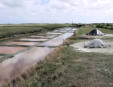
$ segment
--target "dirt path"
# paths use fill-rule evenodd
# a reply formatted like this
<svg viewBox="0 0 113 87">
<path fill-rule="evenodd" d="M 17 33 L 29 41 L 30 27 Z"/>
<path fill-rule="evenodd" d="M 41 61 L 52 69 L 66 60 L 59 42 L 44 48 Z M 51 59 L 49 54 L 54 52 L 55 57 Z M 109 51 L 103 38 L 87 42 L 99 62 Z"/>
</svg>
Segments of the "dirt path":
<svg viewBox="0 0 113 87">
<path fill-rule="evenodd" d="M 0 64 L 0 86 L 6 82 L 7 82 L 13 78 L 27 69 L 31 67 L 38 62 L 45 59 L 48 54 L 52 52 L 55 48 L 56 47 L 62 44 L 64 40 L 72 36 L 74 31 L 77 29 L 69 28 L 60 28 L 62 29 L 51 31 L 53 32 L 49 32 L 42 34 L 41 34 L 34 36 L 35 35 L 24 38 L 21 38 L 13 41 L 5 42 L 1 45 L 1 47 L 4 46 L 5 48 L 4 50 L 0 49 L 1 51 L 0 56 L 4 56 L 0 58 L 2 59 L 0 60 L 5 60 L 1 63 Z M 19 49 L 18 51 L 17 47 L 23 47 L 23 49 L 21 50 Z M 11 52 L 12 48 L 12 46 L 14 51 L 16 48 L 16 52 Z M 7 49 L 8 47 L 8 51 Z"/>
</svg>

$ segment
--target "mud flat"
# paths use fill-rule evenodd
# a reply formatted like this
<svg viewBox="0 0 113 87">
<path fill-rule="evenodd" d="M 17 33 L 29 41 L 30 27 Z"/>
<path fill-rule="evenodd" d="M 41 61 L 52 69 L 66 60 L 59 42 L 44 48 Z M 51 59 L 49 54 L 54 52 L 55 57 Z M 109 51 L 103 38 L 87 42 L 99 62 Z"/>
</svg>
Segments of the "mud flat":
<svg viewBox="0 0 113 87">
<path fill-rule="evenodd" d="M 47 46 L 45 47 L 52 46 L 58 46 L 62 44 L 64 40 L 72 36 L 74 34 L 72 33 L 66 33 L 64 34 L 59 36 L 51 40 L 41 44 L 41 46 Z"/>
<path fill-rule="evenodd" d="M 19 41 L 23 41 L 30 42 L 42 42 L 47 40 L 49 39 L 37 39 L 25 38 L 21 38 L 23 39 L 19 39 Z"/>
<path fill-rule="evenodd" d="M 53 48 L 49 48 L 45 47 L 41 48 L 43 47 L 35 47 L 31 49 L 22 53 L 20 53 L 14 56 L 13 58 L 6 60 L 2 63 L 0 63 L 0 84 L 2 84 L 7 81 L 14 78 L 15 76 L 21 73 L 38 62 L 42 60 L 44 60 L 44 59 L 49 53 L 53 51 Z"/>
<path fill-rule="evenodd" d="M 36 44 L 38 44 L 38 42 L 7 42 L 6 45 L 21 45 L 32 46 Z"/>
<path fill-rule="evenodd" d="M 13 54 L 24 49 L 26 48 L 24 47 L 12 47 L 4 46 L 0 46 L 0 54 Z"/>
<path fill-rule="evenodd" d="M 59 35 L 63 33 L 59 33 L 51 32 L 46 33 L 50 35 L 52 34 L 53 35 Z"/>
<path fill-rule="evenodd" d="M 51 35 L 47 34 L 46 37 L 47 38 L 51 39 L 57 37 L 59 35 Z"/>
<path fill-rule="evenodd" d="M 51 39 L 59 35 L 54 34 L 56 35 L 49 34 L 51 35 L 47 34 L 43 36 L 35 36 L 37 35 L 28 37 L 30 38 L 39 39 Z"/>
<path fill-rule="evenodd" d="M 48 47 L 50 46 L 54 46 L 56 47 L 62 44 L 64 40 L 72 36 L 73 34 L 74 33 L 70 33 L 66 32 L 68 33 L 56 34 L 47 34 L 47 32 L 44 36 L 46 35 L 46 37 L 52 37 L 52 39 L 44 39 L 39 37 L 36 39 L 26 38 L 28 37 L 24 38 L 18 39 L 14 41 L 10 41 L 8 44 L 29 45 L 33 45 L 38 42 L 41 42 L 40 45 L 45 47 L 37 47 L 37 45 L 33 46 L 32 46 L 29 48 L 12 56 L 11 58 L 7 58 L 7 60 L 5 60 L 1 63 L 0 64 L 0 86 L 6 82 L 7 82 L 14 78 L 20 74 L 24 72 L 28 69 L 32 67 L 32 66 L 45 59 L 47 55 L 48 56 L 55 48 L 53 47 Z M 6 54 L 10 53 L 11 54 L 19 51 L 25 48 L 23 47 L 15 47 L 1 46 L 0 49 L 0 53 Z M 72 31 L 70 27 L 69 29 L 71 31 Z M 51 33 L 53 33 L 52 31 Z"/>
<path fill-rule="evenodd" d="M 38 36 L 34 35 L 36 36 L 29 36 L 32 38 L 44 38 L 46 36 Z"/>
<path fill-rule="evenodd" d="M 5 56 L 0 56 L 0 58 L 1 58 Z"/>
</svg>

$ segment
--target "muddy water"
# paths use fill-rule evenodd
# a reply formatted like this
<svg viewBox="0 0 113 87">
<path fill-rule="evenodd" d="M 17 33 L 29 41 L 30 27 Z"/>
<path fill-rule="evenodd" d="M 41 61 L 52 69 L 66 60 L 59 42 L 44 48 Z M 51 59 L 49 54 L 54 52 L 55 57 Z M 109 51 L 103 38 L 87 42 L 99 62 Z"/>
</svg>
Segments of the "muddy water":
<svg viewBox="0 0 113 87">
<path fill-rule="evenodd" d="M 44 38 L 44 36 L 29 36 L 32 38 Z"/>
<path fill-rule="evenodd" d="M 7 60 L 0 64 L 0 84 L 1 84 L 5 81 L 7 81 L 13 78 L 17 75 L 21 73 L 30 67 L 37 63 L 37 61 L 41 61 L 42 60 L 52 51 L 53 51 L 53 48 L 49 48 L 45 47 L 43 48 L 39 47 L 35 47 L 25 52 L 18 54 L 12 58 Z"/>
<path fill-rule="evenodd" d="M 0 47 L 0 54 L 12 54 L 24 49 L 26 48 L 24 47 L 11 47 L 4 46 Z"/>
<path fill-rule="evenodd" d="M 63 33 L 57 33 L 53 32 L 49 32 L 46 34 L 51 34 L 56 35 L 54 34 L 59 35 Z"/>
<path fill-rule="evenodd" d="M 27 38 L 24 38 L 20 39 L 20 41 L 24 41 L 33 42 L 40 42 L 48 40 L 46 39 L 33 39 Z"/>
<path fill-rule="evenodd" d="M 6 45 L 27 45 L 25 46 L 29 45 L 27 46 L 32 46 L 38 43 L 39 42 L 7 42 Z"/>
<path fill-rule="evenodd" d="M 63 27 L 62 29 L 57 31 L 57 32 L 61 33 L 60 31 L 66 31 L 66 33 L 58 34 L 58 36 L 52 39 L 48 39 L 48 41 L 41 42 L 43 43 L 39 45 L 42 45 L 46 47 L 38 47 L 34 46 L 29 48 L 30 49 L 23 52 L 21 52 L 15 55 L 12 56 L 15 56 L 11 58 L 2 62 L 1 64 L 0 62 L 0 85 L 4 84 L 3 83 L 8 81 L 12 79 L 19 74 L 20 74 L 26 70 L 27 69 L 31 67 L 38 62 L 45 59 L 48 54 L 52 52 L 55 48 L 49 48 L 49 46 L 58 46 L 63 43 L 64 40 L 72 36 L 74 34 L 72 33 L 68 33 L 68 31 L 74 32 L 73 31 L 71 28 L 65 30 L 65 29 L 63 30 Z M 27 39 L 22 39 L 25 40 L 30 40 L 30 41 L 33 39 L 29 39 L 29 38 Z M 55 31 L 51 32 L 53 36 L 54 34 L 57 35 L 54 33 L 52 33 Z M 48 35 L 48 33 L 45 34 Z M 49 36 L 51 36 L 50 34 Z"/>
<path fill-rule="evenodd" d="M 0 56 L 1 59 L 3 56 Z"/>
<path fill-rule="evenodd" d="M 61 45 L 66 38 L 68 38 L 74 34 L 72 33 L 66 33 L 64 34 L 59 36 L 47 42 L 41 44 L 41 46 L 47 46 L 45 47 L 52 46 L 56 46 Z"/>
<path fill-rule="evenodd" d="M 54 35 L 50 34 L 50 36 L 48 33 L 47 35 L 41 36 L 35 36 L 37 35 L 28 37 L 30 38 L 39 39 L 39 38 L 42 39 L 51 39 L 57 36 L 58 35 Z"/>
</svg>

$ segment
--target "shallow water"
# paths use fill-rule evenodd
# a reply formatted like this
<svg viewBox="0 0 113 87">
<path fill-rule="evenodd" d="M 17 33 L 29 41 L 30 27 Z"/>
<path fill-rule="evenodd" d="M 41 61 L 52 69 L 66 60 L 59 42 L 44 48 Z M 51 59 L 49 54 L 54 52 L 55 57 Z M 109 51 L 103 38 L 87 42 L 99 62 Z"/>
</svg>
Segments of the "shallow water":
<svg viewBox="0 0 113 87">
<path fill-rule="evenodd" d="M 38 62 L 42 60 L 44 60 L 44 59 L 49 53 L 53 51 L 53 48 L 49 48 L 45 47 L 41 48 L 43 47 L 35 47 L 31 49 L 22 53 L 20 53 L 16 55 L 12 58 L 7 60 L 0 64 L 0 84 L 1 84 L 5 81 L 7 81 L 13 78 L 17 75 L 21 73 L 30 67 L 31 67 Z"/>
<path fill-rule="evenodd" d="M 13 42 L 7 42 L 6 45 L 24 45 L 29 46 L 27 45 L 32 46 L 39 43 L 37 42 L 15 42 L 11 41 Z"/>
<path fill-rule="evenodd" d="M 50 35 L 52 34 L 53 35 L 58 35 L 63 33 L 59 33 L 51 32 L 46 33 Z"/>
<path fill-rule="evenodd" d="M 8 81 L 15 77 L 16 75 L 20 74 L 31 67 L 35 64 L 42 60 L 44 60 L 48 54 L 52 52 L 55 48 L 49 48 L 49 46 L 58 46 L 62 44 L 64 40 L 72 36 L 74 34 L 72 33 L 68 33 L 68 32 L 66 33 L 58 34 L 57 38 L 56 36 L 55 38 L 56 34 L 53 38 L 54 39 L 49 39 L 47 40 L 49 41 L 45 41 L 48 39 L 35 39 L 25 38 L 19 39 L 22 40 L 22 44 L 24 40 L 25 41 L 44 41 L 41 45 L 46 47 L 31 47 L 30 49 L 23 52 L 17 53 L 19 54 L 13 55 L 15 56 L 11 58 L 2 62 L 1 64 L 0 62 L 0 84 L 4 84 L 3 83 Z M 13 47 L 15 48 L 11 51 L 13 54 L 13 50 L 15 52 L 17 49 L 18 51 L 17 47 Z M 49 38 L 50 37 L 54 35 L 53 34 L 47 34 Z M 74 30 L 70 30 L 73 28 L 70 28 L 66 30 L 70 31 L 68 30 L 72 31 Z M 63 29 L 62 27 L 62 30 L 65 30 L 66 28 Z M 60 31 L 59 29 L 57 32 Z M 7 48 L 4 49 L 7 50 Z M 55 31 L 51 32 L 52 33 Z M 17 43 L 18 45 L 18 42 Z"/>
<path fill-rule="evenodd" d="M 4 46 L 0 46 L 0 54 L 13 54 L 24 49 L 26 48 L 24 47 L 12 47 Z"/>
<path fill-rule="evenodd" d="M 41 44 L 41 46 L 48 46 L 46 47 L 51 46 L 58 46 L 62 44 L 64 40 L 72 36 L 74 34 L 72 33 L 67 33 L 63 34 L 53 39 Z"/>
<path fill-rule="evenodd" d="M 33 35 L 35 36 L 29 36 L 32 38 L 44 38 L 46 36 L 39 36 Z"/>
<path fill-rule="evenodd" d="M 33 42 L 40 42 L 48 40 L 49 39 L 35 39 L 27 38 L 23 38 L 19 40 L 22 41 L 27 41 L 30 42 L 28 41 Z"/>
<path fill-rule="evenodd" d="M 53 34 L 47 34 L 43 36 L 41 36 L 41 37 L 36 35 L 34 36 L 30 36 L 30 38 L 35 39 L 51 39 L 59 35 Z"/>
<path fill-rule="evenodd" d="M 3 56 L 0 56 L 1 59 Z"/>
</svg>

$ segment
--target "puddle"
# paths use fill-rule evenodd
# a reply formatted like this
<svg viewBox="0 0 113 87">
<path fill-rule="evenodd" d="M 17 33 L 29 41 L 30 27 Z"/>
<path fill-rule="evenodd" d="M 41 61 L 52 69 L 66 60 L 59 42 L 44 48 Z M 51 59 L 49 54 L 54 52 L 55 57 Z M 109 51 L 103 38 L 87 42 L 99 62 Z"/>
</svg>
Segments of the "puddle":
<svg viewBox="0 0 113 87">
<path fill-rule="evenodd" d="M 39 43 L 37 42 L 7 42 L 6 46 L 7 45 L 21 45 L 28 46 L 32 46 Z"/>
<path fill-rule="evenodd" d="M 64 33 L 67 32 L 69 33 L 70 31 L 70 33 L 75 31 L 77 29 L 75 28 L 64 28 L 62 29 L 61 29 L 58 31 Z"/>
<path fill-rule="evenodd" d="M 57 33 L 53 32 L 49 32 L 46 34 L 51 34 L 56 35 L 57 34 L 58 35 L 63 33 Z"/>
<path fill-rule="evenodd" d="M 70 30 L 74 30 L 74 31 L 78 29 L 74 27 Z"/>
<path fill-rule="evenodd" d="M 33 42 L 37 42 L 46 41 L 42 43 L 41 46 L 46 46 L 44 47 L 35 47 L 31 48 L 28 50 L 24 52 L 20 53 L 19 53 L 13 57 L 8 59 L 9 60 L 5 60 L 1 63 L 0 64 L 0 85 L 5 82 L 12 79 L 13 78 L 27 69 L 31 67 L 38 62 L 45 59 L 47 55 L 53 51 L 55 49 L 53 48 L 48 48 L 48 46 L 58 46 L 62 44 L 64 40 L 72 36 L 73 34 L 74 33 L 69 33 L 69 32 L 62 34 L 64 33 L 58 33 L 48 32 L 45 37 L 48 38 L 54 38 L 47 41 L 49 39 L 41 39 L 43 36 L 44 35 L 30 36 L 33 37 L 41 38 L 39 39 L 23 38 L 19 40 L 15 41 L 17 42 L 11 42 L 7 44 L 15 44 L 22 45 L 20 44 L 28 45 L 32 45 L 36 44 Z M 6 47 L 0 47 L 0 53 L 3 54 L 11 54 L 19 51 L 24 49 L 26 47 L 8 47 L 4 46 Z M 57 31 L 59 31 L 64 30 L 62 31 L 69 30 L 71 31 L 72 28 L 60 28 L 62 29 Z"/>
<path fill-rule="evenodd" d="M 59 30 L 55 30 L 52 32 L 59 32 Z"/>
<path fill-rule="evenodd" d="M 50 34 L 51 35 L 48 34 L 44 36 L 30 36 L 30 38 L 34 39 L 32 38 L 37 39 L 50 39 L 56 37 L 58 35 L 54 35 Z"/>
<path fill-rule="evenodd" d="M 68 28 L 66 27 L 67 28 L 62 28 L 59 30 L 64 31 L 68 31 L 74 29 L 69 27 Z"/>
<path fill-rule="evenodd" d="M 5 56 L 0 56 L 0 59 L 3 57 Z"/>
<path fill-rule="evenodd" d="M 52 31 L 55 33 L 64 33 L 68 31 L 65 30 L 60 30 L 56 31 Z"/>
<path fill-rule="evenodd" d="M 63 33 L 66 33 L 68 31 L 63 30 L 59 32 Z"/>
<path fill-rule="evenodd" d="M 0 49 L 0 54 L 12 54 L 22 50 L 26 48 L 24 47 L 13 47 L 1 46 Z"/>
<path fill-rule="evenodd" d="M 66 33 L 64 34 L 59 36 L 53 39 L 48 41 L 41 44 L 41 46 L 58 46 L 62 44 L 64 40 L 72 36 L 74 34 L 72 33 Z"/>
<path fill-rule="evenodd" d="M 46 37 L 47 38 L 51 39 L 56 37 L 57 36 L 59 35 L 51 35 L 47 34 Z"/>
<path fill-rule="evenodd" d="M 42 60 L 44 60 L 44 59 L 48 54 L 54 50 L 53 48 L 49 48 L 45 47 L 41 48 L 43 47 L 35 47 L 31 49 L 22 53 L 17 54 L 17 55 L 10 59 L 6 60 L 0 64 L 0 84 L 8 80 L 10 80 L 16 76 L 17 75 L 21 73 L 27 69 L 31 67 L 35 64 L 38 64 L 36 63 Z"/>
<path fill-rule="evenodd" d="M 44 38 L 46 36 L 29 36 L 32 38 Z"/>
<path fill-rule="evenodd" d="M 20 39 L 20 41 L 24 41 L 33 42 L 42 42 L 47 40 L 49 39 L 33 39 L 27 38 L 24 38 Z"/>
</svg>

